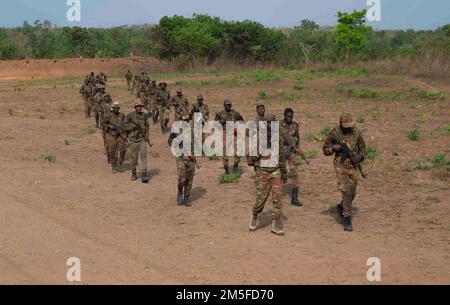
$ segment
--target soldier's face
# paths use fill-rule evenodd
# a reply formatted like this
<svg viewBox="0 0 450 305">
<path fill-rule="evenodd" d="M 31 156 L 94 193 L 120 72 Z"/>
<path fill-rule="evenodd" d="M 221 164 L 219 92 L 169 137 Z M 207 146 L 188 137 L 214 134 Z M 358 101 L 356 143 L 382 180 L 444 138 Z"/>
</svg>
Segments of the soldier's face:
<svg viewBox="0 0 450 305">
<path fill-rule="evenodd" d="M 197 101 L 199 105 L 202 105 L 203 103 L 203 99 L 198 99 Z"/>
<path fill-rule="evenodd" d="M 291 124 L 293 120 L 293 114 L 291 113 L 286 113 L 284 116 L 285 121 L 289 124 Z"/>
<path fill-rule="evenodd" d="M 177 92 L 177 96 L 181 97 L 182 96 L 182 92 Z"/>
<path fill-rule="evenodd" d="M 137 113 L 142 113 L 143 107 L 141 106 L 136 106 L 135 109 Z"/>
<path fill-rule="evenodd" d="M 263 116 L 265 115 L 265 108 L 263 107 L 258 107 L 257 110 L 258 115 L 262 117 Z"/>
<path fill-rule="evenodd" d="M 353 132 L 353 128 L 344 128 L 341 123 L 341 129 L 344 134 L 351 134 Z"/>
<path fill-rule="evenodd" d="M 119 113 L 120 108 L 119 107 L 115 107 L 114 109 L 113 107 L 113 112 L 117 114 Z"/>
<path fill-rule="evenodd" d="M 225 111 L 230 112 L 232 108 L 232 105 L 228 104 L 224 105 L 224 107 Z"/>
</svg>

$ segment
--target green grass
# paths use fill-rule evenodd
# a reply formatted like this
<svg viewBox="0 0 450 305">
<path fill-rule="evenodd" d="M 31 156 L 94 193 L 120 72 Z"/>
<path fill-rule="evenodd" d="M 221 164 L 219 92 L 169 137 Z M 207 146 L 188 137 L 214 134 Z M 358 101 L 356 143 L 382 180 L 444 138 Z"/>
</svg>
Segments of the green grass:
<svg viewBox="0 0 450 305">
<path fill-rule="evenodd" d="M 48 162 L 56 162 L 56 157 L 54 155 L 48 154 L 50 155 L 41 155 L 41 159 Z"/>
<path fill-rule="evenodd" d="M 226 175 L 227 174 L 222 174 L 219 178 L 219 183 L 222 184 L 229 184 L 238 182 L 240 178 L 240 174 L 238 173 L 233 173 Z"/>
<path fill-rule="evenodd" d="M 413 141 L 417 141 L 420 137 L 421 132 L 419 128 L 415 128 L 411 130 L 408 134 L 408 138 Z"/>
<path fill-rule="evenodd" d="M 369 159 L 375 159 L 379 154 L 378 150 L 376 148 L 372 147 L 368 147 L 366 150 L 366 158 Z"/>
<path fill-rule="evenodd" d="M 379 90 L 367 88 L 353 89 L 355 88 L 348 88 L 347 91 L 348 95 L 351 97 L 362 99 L 372 99 L 379 98 L 383 96 L 381 92 Z"/>
<path fill-rule="evenodd" d="M 450 172 L 450 159 L 448 159 L 444 153 L 440 153 L 429 159 L 427 161 L 417 160 L 415 160 L 408 162 L 405 168 L 406 171 L 411 172 L 418 170 L 428 170 L 433 168 L 436 169 L 446 169 Z"/>
<path fill-rule="evenodd" d="M 10 108 L 8 111 L 9 116 L 13 117 L 14 115 L 15 117 L 16 113 L 13 109 Z"/>
<path fill-rule="evenodd" d="M 297 81 L 297 82 L 294 87 L 295 90 L 303 90 L 305 87 L 304 83 L 301 81 Z"/>
<path fill-rule="evenodd" d="M 417 119 L 417 123 L 421 123 L 422 124 L 426 122 L 427 121 L 427 117 L 426 114 L 421 114 Z"/>
<path fill-rule="evenodd" d="M 380 115 L 380 114 L 379 110 L 376 109 L 372 111 L 371 114 L 372 119 L 376 121 L 377 120 L 379 119 Z"/>
<path fill-rule="evenodd" d="M 156 151 L 150 151 L 149 154 L 152 158 L 158 158 L 160 157 L 160 153 Z"/>
<path fill-rule="evenodd" d="M 267 92 L 263 90 L 259 92 L 258 93 L 258 97 L 261 99 L 266 99 L 268 96 Z"/>
<path fill-rule="evenodd" d="M 65 138 L 64 143 L 66 146 L 67 146 L 71 144 L 70 140 L 66 139 Z"/>
<path fill-rule="evenodd" d="M 438 138 L 442 138 L 442 137 L 450 135 L 450 124 L 449 124 L 442 126 L 437 135 Z"/>
<path fill-rule="evenodd" d="M 91 126 L 87 126 L 84 130 L 84 134 L 88 135 L 93 134 L 97 131 L 96 130 L 95 128 Z"/>
<path fill-rule="evenodd" d="M 357 116 L 356 121 L 357 122 L 361 124 L 363 124 L 365 121 L 365 117 L 363 116 Z"/>
<path fill-rule="evenodd" d="M 420 92 L 420 96 L 424 99 L 429 100 L 439 100 L 437 99 L 443 100 L 446 98 L 444 93 L 443 93 L 439 91 L 430 91 L 424 90 Z"/>
<path fill-rule="evenodd" d="M 212 154 L 214 155 L 208 157 L 209 160 L 211 161 L 215 161 L 220 159 L 216 154 Z"/>
</svg>

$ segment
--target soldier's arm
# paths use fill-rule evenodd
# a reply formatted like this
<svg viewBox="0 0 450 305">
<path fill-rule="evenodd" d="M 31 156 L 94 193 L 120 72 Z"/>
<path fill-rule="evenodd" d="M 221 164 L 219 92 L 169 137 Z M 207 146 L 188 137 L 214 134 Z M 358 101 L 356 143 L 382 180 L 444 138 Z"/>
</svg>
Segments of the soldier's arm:
<svg viewBox="0 0 450 305">
<path fill-rule="evenodd" d="M 357 143 L 358 153 L 358 154 L 361 158 L 361 161 L 363 161 L 365 157 L 366 153 L 366 145 L 362 135 L 360 131 Z"/>
<path fill-rule="evenodd" d="M 298 149 L 300 148 L 300 137 L 299 126 L 297 123 L 293 137 L 295 138 L 296 143 L 295 148 Z"/>
<path fill-rule="evenodd" d="M 331 131 L 328 135 L 324 143 L 323 147 L 323 151 L 324 155 L 329 156 L 333 155 L 334 151 L 333 150 L 334 138 L 334 131 Z"/>
</svg>

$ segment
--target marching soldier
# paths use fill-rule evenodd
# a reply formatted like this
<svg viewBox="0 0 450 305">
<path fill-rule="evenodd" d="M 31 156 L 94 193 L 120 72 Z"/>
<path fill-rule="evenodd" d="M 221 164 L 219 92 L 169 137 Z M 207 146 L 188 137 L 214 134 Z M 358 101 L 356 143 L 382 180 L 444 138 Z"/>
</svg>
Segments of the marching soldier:
<svg viewBox="0 0 450 305">
<path fill-rule="evenodd" d="M 85 79 L 84 84 L 80 89 L 79 93 L 82 95 L 84 103 L 85 111 L 85 117 L 88 118 L 91 116 L 92 102 L 92 98 L 94 91 L 93 93 L 93 88 L 90 84 L 88 79 Z"/>
<path fill-rule="evenodd" d="M 279 144 L 284 146 L 284 152 L 287 164 L 288 164 L 291 178 L 292 178 L 293 186 L 291 193 L 291 204 L 295 206 L 302 206 L 303 204 L 298 198 L 298 187 L 299 183 L 298 176 L 298 171 L 295 162 L 297 156 L 296 151 L 300 151 L 300 137 L 299 124 L 293 121 L 294 112 L 292 108 L 287 108 L 284 112 L 284 119 L 280 125 L 280 131 L 283 135 L 284 143 Z"/>
<path fill-rule="evenodd" d="M 171 103 L 174 108 L 174 121 L 182 120 L 182 113 L 186 110 L 189 114 L 190 112 L 190 108 L 191 106 L 188 100 L 183 94 L 182 89 L 180 89 L 180 88 L 176 90 L 177 94 L 172 98 Z"/>
<path fill-rule="evenodd" d="M 287 173 L 286 169 L 282 143 L 282 136 L 280 133 L 280 142 L 278 154 L 278 158 L 274 164 L 264 164 L 262 161 L 270 159 L 275 156 L 264 156 L 259 152 L 258 156 L 248 156 L 247 161 L 249 166 L 253 166 L 255 171 L 256 195 L 256 202 L 252 210 L 252 215 L 249 227 L 249 231 L 256 231 L 258 227 L 258 216 L 261 214 L 270 195 L 272 195 L 273 210 L 272 211 L 272 227 L 271 232 L 279 236 L 284 235 L 282 219 L 281 220 L 282 204 L 282 184 L 287 178 Z M 261 132 L 267 132 L 267 143 L 269 150 L 271 143 L 271 122 L 276 121 L 275 115 L 268 115 L 261 119 L 267 122 L 267 130 Z"/>
<path fill-rule="evenodd" d="M 193 180 L 195 175 L 196 163 L 197 162 L 195 157 L 193 154 L 193 148 L 194 138 L 192 135 L 191 145 L 192 145 L 190 153 L 186 155 L 184 154 L 176 158 L 177 170 L 178 182 L 177 187 L 178 191 L 177 196 L 177 201 L 178 205 L 184 205 L 190 207 L 191 203 L 189 202 L 190 194 L 192 188 Z M 189 123 L 190 121 L 190 112 L 185 109 L 181 109 L 179 114 L 182 120 Z M 181 134 L 171 133 L 168 142 L 169 146 L 171 146 L 174 139 Z M 193 136 L 194 134 L 193 125 L 191 121 L 191 130 Z"/>
<path fill-rule="evenodd" d="M 100 128 L 99 119 L 99 106 L 105 97 L 106 93 L 105 92 L 105 85 L 101 84 L 98 84 L 96 87 L 94 96 L 93 101 L 92 111 L 93 111 L 95 116 L 96 128 Z"/>
<path fill-rule="evenodd" d="M 340 116 L 340 124 L 329 133 L 323 146 L 323 151 L 326 156 L 330 156 L 334 154 L 334 166 L 337 178 L 338 187 L 342 196 L 342 201 L 338 204 L 336 209 L 339 222 L 343 224 L 345 231 L 353 231 L 351 218 L 352 216 L 352 203 L 356 195 L 356 191 L 358 179 L 358 169 L 365 178 L 365 176 L 361 169 L 360 163 L 364 160 L 366 149 L 365 143 L 361 132 L 354 124 L 351 114 L 345 113 Z"/>
<path fill-rule="evenodd" d="M 130 94 L 133 95 L 135 90 L 135 88 L 137 92 L 137 88 L 140 80 L 139 79 L 139 75 L 134 75 L 133 79 L 132 77 L 131 86 L 131 90 Z"/>
<path fill-rule="evenodd" d="M 223 141 L 224 145 L 224 152 L 226 151 L 226 123 L 229 121 L 235 122 L 240 121 L 244 122 L 244 120 L 240 113 L 232 109 L 232 104 L 231 100 L 227 99 L 224 102 L 224 110 L 223 110 L 216 114 L 215 119 L 217 121 L 222 125 L 224 133 Z M 226 175 L 230 174 L 229 163 L 230 157 L 224 153 L 222 158 L 225 172 Z M 234 173 L 238 173 L 239 169 L 240 157 L 235 154 L 234 158 L 233 171 Z"/>
<path fill-rule="evenodd" d="M 137 181 L 137 175 L 136 168 L 138 163 L 138 159 L 140 158 L 141 164 L 142 176 L 141 177 L 142 183 L 148 183 L 149 179 L 147 169 L 147 149 L 146 144 L 149 143 L 149 126 L 148 122 L 149 116 L 148 114 L 143 112 L 144 105 L 141 99 L 135 99 L 135 111 L 128 114 L 126 121 L 127 129 L 130 130 L 129 136 L 130 144 L 129 149 L 130 153 L 131 167 L 132 174 L 131 181 Z"/>
<path fill-rule="evenodd" d="M 159 84 L 159 89 L 157 93 L 158 109 L 159 114 L 160 118 L 160 125 L 162 133 L 165 134 L 167 131 L 170 118 L 169 118 L 171 102 L 170 92 L 167 88 L 167 83 L 163 82 Z"/>
<path fill-rule="evenodd" d="M 196 113 L 201 113 L 204 121 L 207 122 L 209 118 L 209 109 L 208 104 L 204 102 L 204 98 L 203 95 L 198 95 L 197 98 L 197 102 L 193 105 L 192 109 L 191 114 Z"/>
<path fill-rule="evenodd" d="M 111 107 L 109 115 L 105 119 L 102 125 L 105 132 L 105 139 L 107 152 L 112 168 L 112 173 L 116 173 L 122 170 L 122 165 L 124 161 L 126 151 L 127 135 L 125 124 L 125 115 L 120 112 L 120 106 L 119 102 L 114 102 Z"/>
<path fill-rule="evenodd" d="M 155 125 L 158 121 L 159 115 L 157 100 L 157 96 L 158 90 L 156 83 L 157 82 L 153 80 L 152 82 L 151 80 L 151 84 L 149 87 L 148 97 L 149 111 L 150 112 L 152 116 L 153 122 Z"/>
<path fill-rule="evenodd" d="M 131 85 L 133 77 L 133 75 L 129 69 L 125 75 L 126 83 L 127 83 L 128 91 L 131 91 Z"/>
</svg>

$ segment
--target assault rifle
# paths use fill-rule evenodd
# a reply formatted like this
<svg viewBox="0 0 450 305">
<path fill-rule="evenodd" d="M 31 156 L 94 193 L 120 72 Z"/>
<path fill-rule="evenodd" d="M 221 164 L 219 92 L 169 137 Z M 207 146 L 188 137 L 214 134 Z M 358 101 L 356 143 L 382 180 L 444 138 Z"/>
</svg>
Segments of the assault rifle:
<svg viewBox="0 0 450 305">
<path fill-rule="evenodd" d="M 289 157 L 293 154 L 294 154 L 301 157 L 306 163 L 306 164 L 310 165 L 310 161 L 306 158 L 306 156 L 303 151 L 296 148 L 290 137 L 285 137 L 285 144 L 287 147 L 287 157 Z"/>
<path fill-rule="evenodd" d="M 350 149 L 346 143 L 345 143 L 335 135 L 334 135 L 333 139 L 335 143 L 341 146 L 341 150 L 340 153 L 342 154 L 343 160 L 348 159 L 351 161 L 353 167 L 357 169 L 360 173 L 365 180 L 368 176 L 364 173 L 361 164 L 362 163 L 354 164 L 353 159 L 355 157 L 355 153 Z"/>
</svg>

